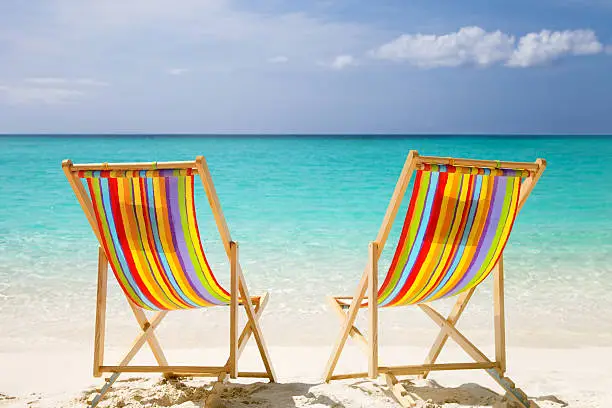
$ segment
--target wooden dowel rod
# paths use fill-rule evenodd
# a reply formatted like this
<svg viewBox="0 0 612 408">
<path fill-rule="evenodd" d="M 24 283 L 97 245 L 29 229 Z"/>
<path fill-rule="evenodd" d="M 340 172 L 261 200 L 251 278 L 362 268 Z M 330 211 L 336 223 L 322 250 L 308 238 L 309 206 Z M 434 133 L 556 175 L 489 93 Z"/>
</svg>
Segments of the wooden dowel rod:
<svg viewBox="0 0 612 408">
<path fill-rule="evenodd" d="M 481 369 L 497 368 L 499 366 L 494 362 L 476 362 L 472 363 L 452 363 L 430 364 L 399 366 L 379 366 L 377 371 L 381 374 L 402 375 L 414 375 L 429 371 L 445 371 L 458 370 Z M 332 380 L 345 379 L 364 378 L 368 376 L 368 373 L 364 372 L 358 372 L 354 373 L 349 373 L 333 375 L 331 378 Z"/>
<path fill-rule="evenodd" d="M 251 296 L 251 301 L 254 306 L 258 305 L 261 300 L 261 297 L 263 296 Z M 244 303 L 240 298 L 238 304 L 239 305 L 241 306 L 245 304 Z"/>
<path fill-rule="evenodd" d="M 105 170 L 149 170 L 172 169 L 195 169 L 196 165 L 195 161 L 179 161 L 175 162 L 153 162 L 131 163 L 96 163 L 74 164 L 71 167 L 71 171 L 82 171 Z"/>
<path fill-rule="evenodd" d="M 212 376 L 218 375 L 218 373 L 227 371 L 225 367 L 217 366 L 139 366 L 120 365 L 116 366 L 101 366 L 99 371 L 106 372 L 123 372 L 146 373 L 167 372 L 175 374 L 209 374 Z"/>
<path fill-rule="evenodd" d="M 470 167 L 504 168 L 509 169 L 515 169 L 537 171 L 540 167 L 537 163 L 531 162 L 517 162 L 499 161 L 487 160 L 467 159 L 443 157 L 421 156 L 416 156 L 417 166 L 423 164 L 431 164 L 452 165 Z"/>
<path fill-rule="evenodd" d="M 266 372 L 238 372 L 238 377 L 249 378 L 269 378 L 269 374 Z"/>
<path fill-rule="evenodd" d="M 332 375 L 329 380 L 337 380 L 350 379 L 365 378 L 369 375 L 368 374 L 367 372 L 358 372 L 360 373 L 356 373 L 340 374 Z"/>
<path fill-rule="evenodd" d="M 412 375 L 430 371 L 448 371 L 457 370 L 480 369 L 496 368 L 497 364 L 494 362 L 479 362 L 475 363 L 453 363 L 431 364 L 401 366 L 389 367 L 379 367 L 379 371 L 382 373 L 391 373 L 395 375 Z"/>
<path fill-rule="evenodd" d="M 339 300 L 337 301 L 338 305 L 343 308 L 347 308 L 350 307 L 351 301 L 352 303 L 353 296 L 334 296 L 331 298 Z M 364 308 L 368 306 L 368 302 L 364 300 L 363 299 L 359 306 L 360 308 Z"/>
</svg>

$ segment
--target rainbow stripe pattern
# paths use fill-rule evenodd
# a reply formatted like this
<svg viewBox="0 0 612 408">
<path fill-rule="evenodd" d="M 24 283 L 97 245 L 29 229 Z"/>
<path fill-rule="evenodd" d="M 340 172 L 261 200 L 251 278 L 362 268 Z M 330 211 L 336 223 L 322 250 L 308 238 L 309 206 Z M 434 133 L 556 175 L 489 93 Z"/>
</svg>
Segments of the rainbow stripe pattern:
<svg viewBox="0 0 612 408">
<path fill-rule="evenodd" d="M 525 170 L 497 169 L 485 169 L 425 164 L 416 173 L 413 190 L 399 241 L 391 264 L 386 277 L 378 292 L 379 304 L 384 307 L 416 304 L 454 295 L 474 287 L 485 279 L 496 264 L 506 244 L 517 213 L 522 177 L 527 177 L 531 174 Z"/>
<path fill-rule="evenodd" d="M 177 310 L 229 304 L 231 295 L 217 282 L 204 253 L 195 213 L 194 192 L 194 170 L 190 169 L 181 170 L 119 171 L 81 171 L 77 174 L 82 179 L 91 199 L 105 254 L 122 289 L 131 301 L 142 308 L 152 310 Z"/>
</svg>

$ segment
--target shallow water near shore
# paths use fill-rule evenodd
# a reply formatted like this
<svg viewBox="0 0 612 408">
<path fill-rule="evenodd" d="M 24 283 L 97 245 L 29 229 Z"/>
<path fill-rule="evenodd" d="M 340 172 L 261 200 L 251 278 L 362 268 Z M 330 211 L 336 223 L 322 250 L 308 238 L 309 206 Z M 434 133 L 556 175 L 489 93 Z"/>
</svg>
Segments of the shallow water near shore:
<svg viewBox="0 0 612 408">
<path fill-rule="evenodd" d="M 0 141 L 0 346 L 6 351 L 35 347 L 65 347 L 92 340 L 97 243 L 60 168 L 61 159 L 69 158 L 76 162 L 189 160 L 200 154 L 206 155 L 233 238 L 240 243 L 242 264 L 253 292 L 270 291 L 271 299 L 263 322 L 270 343 L 283 345 L 328 344 L 337 332 L 336 317 L 326 308 L 326 294 L 351 294 L 367 260 L 367 243 L 374 239 L 408 150 L 415 149 L 424 155 L 529 161 L 544 157 L 549 167 L 518 218 L 505 255 L 509 343 L 527 347 L 612 345 L 612 296 L 612 180 L 607 173 L 607 162 L 612 156 L 612 139 L 597 137 L 391 137 L 189 137 L 185 136 L 47 137 L 0 137 Z M 186 347 L 203 343 L 223 345 L 228 319 L 224 309 L 177 313 L 159 329 L 165 342 Z M 436 329 L 417 311 L 402 308 L 382 313 L 382 342 L 425 344 Z M 202 188 L 196 194 L 200 227 L 208 257 L 221 283 L 228 283 L 228 266 Z M 489 339 L 492 319 L 490 281 L 485 281 L 462 322 L 477 338 Z M 110 339 L 136 329 L 117 285 L 112 284 L 109 303 Z M 386 271 L 400 230 L 407 201 L 405 200 L 381 261 L 380 272 Z M 442 301 L 442 310 L 450 304 Z"/>
</svg>

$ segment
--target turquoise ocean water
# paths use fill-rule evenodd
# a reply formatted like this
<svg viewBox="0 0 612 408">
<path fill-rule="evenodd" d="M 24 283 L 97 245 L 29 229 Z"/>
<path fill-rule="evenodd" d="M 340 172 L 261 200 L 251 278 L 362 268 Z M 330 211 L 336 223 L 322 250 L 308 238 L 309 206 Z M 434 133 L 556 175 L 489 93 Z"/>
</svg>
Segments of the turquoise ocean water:
<svg viewBox="0 0 612 408">
<path fill-rule="evenodd" d="M 612 179 L 608 173 L 612 152 L 612 137 L 416 137 L 188 137 L 184 136 L 46 137 L 0 137 L 0 346 L 11 349 L 34 344 L 63 344 L 91 340 L 96 276 L 96 241 L 61 170 L 61 159 L 69 158 L 76 162 L 189 160 L 202 153 L 207 158 L 233 238 L 240 243 L 242 263 L 253 291 L 269 290 L 272 296 L 264 325 L 270 332 L 270 343 L 291 344 L 302 342 L 328 344 L 335 334 L 337 321 L 325 305 L 326 294 L 352 294 L 367 259 L 367 243 L 374 239 L 408 150 L 415 149 L 424 155 L 531 161 L 541 156 L 549 161 L 547 170 L 518 218 L 506 252 L 509 342 L 520 345 L 612 345 Z M 202 233 L 209 258 L 221 281 L 226 283 L 228 266 L 201 188 L 196 197 Z M 486 281 L 465 322 L 484 338 L 490 325 L 490 281 Z M 412 319 L 429 331 L 422 316 L 400 310 L 389 312 L 388 332 L 418 341 L 418 330 L 406 323 Z M 188 314 L 167 326 L 184 330 L 181 337 L 196 344 L 207 324 Z M 389 263 L 406 208 L 406 199 L 382 259 L 381 274 Z M 110 314 L 127 317 L 127 309 L 115 284 L 111 290 Z M 224 326 L 223 316 L 214 311 L 203 311 L 215 328 Z M 129 319 L 108 329 L 119 331 L 133 326 Z"/>
</svg>

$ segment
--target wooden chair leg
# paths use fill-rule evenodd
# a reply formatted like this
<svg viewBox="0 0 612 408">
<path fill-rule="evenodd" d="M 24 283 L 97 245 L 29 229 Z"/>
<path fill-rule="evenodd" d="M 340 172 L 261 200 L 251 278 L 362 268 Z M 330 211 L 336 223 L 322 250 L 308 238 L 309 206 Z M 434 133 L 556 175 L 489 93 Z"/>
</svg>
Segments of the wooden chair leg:
<svg viewBox="0 0 612 408">
<path fill-rule="evenodd" d="M 429 306 L 422 304 L 417 305 L 449 336 L 471 357 L 478 362 L 491 362 L 484 353 L 483 353 L 452 324 L 439 313 Z"/>
<path fill-rule="evenodd" d="M 251 323 L 247 322 L 242 332 L 241 333 L 237 343 L 236 357 L 237 361 L 240 357 L 249 340 L 253 333 L 253 329 Z M 259 320 L 263 313 L 269 299 L 269 294 L 266 292 L 255 306 L 255 311 L 256 319 Z M 225 366 L 229 368 L 230 361 L 228 358 Z"/>
<path fill-rule="evenodd" d="M 494 288 L 493 292 L 494 306 L 495 345 L 495 356 L 501 372 L 503 374 L 506 370 L 506 354 L 505 331 L 504 292 L 504 281 L 503 258 L 503 254 L 499 260 L 494 273 Z"/>
<path fill-rule="evenodd" d="M 447 321 L 452 324 L 455 325 L 461 316 L 473 294 L 475 289 L 473 288 L 460 294 L 456 303 L 449 315 Z M 424 364 L 434 364 L 447 341 L 449 336 L 445 330 L 441 329 L 430 350 Z M 420 378 L 427 378 L 429 371 L 425 371 Z"/>
<path fill-rule="evenodd" d="M 369 247 L 370 257 L 370 275 L 368 279 L 368 304 L 369 320 L 370 324 L 369 329 L 369 334 L 368 373 L 369 378 L 374 379 L 378 377 L 378 246 L 376 242 L 372 242 Z"/>
<path fill-rule="evenodd" d="M 348 311 L 347 316 L 343 323 L 341 330 L 333 348 L 332 353 L 329 359 L 324 372 L 323 377 L 326 383 L 330 381 L 334 370 L 338 362 L 341 353 L 348 337 L 354 325 L 361 303 L 366 291 L 368 280 L 368 273 L 364 273 Z"/>
<path fill-rule="evenodd" d="M 154 331 L 159 325 L 164 317 L 167 315 L 168 311 L 163 311 L 156 313 L 151 321 L 147 321 L 145 325 L 141 326 L 142 332 L 135 340 L 129 352 L 124 357 L 119 364 L 121 366 L 127 365 L 147 341 L 151 346 L 151 339 L 156 339 L 152 342 L 156 345 L 157 350 L 153 353 L 161 367 L 168 366 L 168 363 L 155 336 Z M 161 355 L 161 363 L 159 358 L 157 357 Z"/>
<path fill-rule="evenodd" d="M 237 378 L 238 372 L 238 301 L 239 295 L 237 271 L 238 249 L 238 244 L 234 242 L 230 242 L 230 293 L 231 297 L 230 302 L 230 341 L 229 370 L 230 378 L 234 379 Z"/>
<path fill-rule="evenodd" d="M 151 333 L 145 338 L 157 362 L 161 366 L 167 366 L 168 363 L 160 344 L 155 334 L 151 330 Z M 152 325 L 147 319 L 145 314 L 143 310 L 132 302 L 130 300 L 129 303 L 134 315 L 140 326 L 144 332 L 148 327 Z M 158 313 L 157 315 L 162 315 L 162 319 L 167 313 L 167 311 L 163 311 Z"/>
<path fill-rule="evenodd" d="M 394 375 L 390 373 L 384 373 L 385 382 L 387 386 L 400 405 L 404 408 L 411 408 L 415 406 L 420 399 L 409 393 L 406 390 Z"/>
<path fill-rule="evenodd" d="M 472 343 L 452 324 L 448 321 L 440 314 L 428 305 L 419 304 L 419 307 L 437 324 L 469 355 L 477 362 L 492 363 L 482 351 L 481 351 Z M 536 403 L 529 400 L 526 394 L 520 389 L 515 387 L 515 385 L 511 380 L 504 376 L 500 369 L 497 367 L 485 371 L 505 390 L 510 397 L 522 407 L 527 408 L 537 407 Z"/>
<path fill-rule="evenodd" d="M 141 309 L 136 306 L 134 306 L 140 313 L 135 312 L 136 315 L 142 330 L 142 332 L 135 340 L 131 348 L 121 361 L 118 366 L 124 366 L 128 364 L 147 341 L 151 345 L 151 339 L 155 339 L 154 334 L 153 332 L 167 314 L 167 311 L 158 312 L 149 323 Z M 121 373 L 119 372 L 115 372 L 108 378 L 98 394 L 93 399 L 90 405 L 90 408 L 95 408 L 100 401 L 110 389 Z M 158 358 L 158 363 L 162 366 L 166 366 L 168 365 L 162 352 L 158 342 L 155 340 L 154 343 L 159 349 L 159 354 L 154 352 L 154 356 L 161 356 L 163 360 L 164 364 L 161 364 Z M 144 320 L 144 324 L 140 322 Z"/>
<path fill-rule="evenodd" d="M 97 294 L 96 305 L 94 344 L 93 374 L 95 378 L 101 376 L 100 368 L 103 364 L 104 358 L 105 319 L 106 311 L 107 290 L 108 284 L 108 262 L 105 254 L 102 248 L 99 246 L 98 269 Z"/>
<path fill-rule="evenodd" d="M 246 312 L 248 321 L 252 328 L 252 332 L 255 339 L 263 362 L 267 373 L 271 382 L 276 382 L 276 377 L 264 339 L 261 328 L 255 314 L 253 304 L 246 285 L 246 281 L 241 270 L 237 267 L 237 272 L 239 280 L 239 287 L 243 304 Z"/>
<path fill-rule="evenodd" d="M 105 383 L 102 387 L 98 393 L 92 400 L 89 406 L 91 408 L 95 408 L 108 391 L 110 391 L 111 388 L 114 383 L 118 378 L 120 375 L 119 371 L 118 373 L 113 373 L 110 377 L 106 379 Z"/>
</svg>

